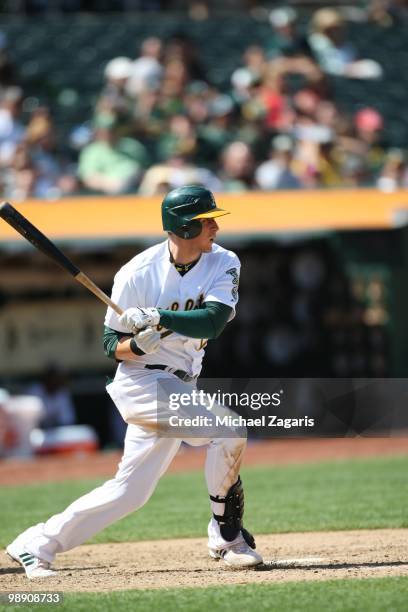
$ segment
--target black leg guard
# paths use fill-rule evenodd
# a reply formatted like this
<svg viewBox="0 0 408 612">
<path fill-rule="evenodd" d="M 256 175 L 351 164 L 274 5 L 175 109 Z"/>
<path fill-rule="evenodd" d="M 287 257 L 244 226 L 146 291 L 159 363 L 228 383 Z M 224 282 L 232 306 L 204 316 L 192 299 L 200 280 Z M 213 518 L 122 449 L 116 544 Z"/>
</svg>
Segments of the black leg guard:
<svg viewBox="0 0 408 612">
<path fill-rule="evenodd" d="M 233 541 L 241 531 L 243 538 L 250 547 L 254 549 L 256 548 L 254 537 L 243 527 L 244 501 L 244 494 L 241 480 L 239 476 L 237 482 L 231 486 L 225 497 L 213 496 L 209 496 L 212 501 L 225 504 L 225 510 L 223 515 L 219 515 L 213 514 L 215 520 L 219 523 L 221 536 L 227 541 Z"/>
</svg>

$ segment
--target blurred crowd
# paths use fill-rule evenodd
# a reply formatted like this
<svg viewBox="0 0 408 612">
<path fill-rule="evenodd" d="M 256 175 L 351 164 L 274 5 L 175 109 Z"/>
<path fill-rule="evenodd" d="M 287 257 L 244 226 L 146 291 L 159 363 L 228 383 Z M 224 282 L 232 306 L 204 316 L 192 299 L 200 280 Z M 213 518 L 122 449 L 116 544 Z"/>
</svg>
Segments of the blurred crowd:
<svg viewBox="0 0 408 612">
<path fill-rule="evenodd" d="M 211 82 L 200 56 L 200 50 L 185 32 L 174 33 L 166 42 L 153 36 L 143 40 L 134 57 L 114 57 L 105 65 L 103 86 L 98 96 L 93 115 L 72 130 L 69 141 L 61 146 L 51 108 L 37 106 L 23 123 L 24 85 L 18 81 L 18 67 L 12 65 L 6 38 L 0 34 L 0 180 L 3 197 L 17 200 L 32 197 L 52 199 L 76 193 L 157 195 L 185 183 L 200 183 L 215 191 L 238 192 L 252 190 L 301 189 L 372 186 L 388 191 L 408 186 L 408 171 L 406 150 L 393 148 L 385 139 L 385 119 L 377 109 L 361 103 L 360 108 L 350 117 L 336 104 L 330 84 L 330 77 L 364 80 L 380 80 L 387 68 L 368 57 L 360 57 L 358 49 L 349 41 L 346 18 L 339 9 L 323 7 L 313 12 L 306 32 L 299 28 L 297 11 L 290 6 L 270 10 L 271 44 L 262 46 L 255 41 L 243 53 L 240 64 L 231 72 L 229 89 L 221 89 Z M 365 17 L 385 26 L 385 36 L 390 34 L 395 14 L 406 16 L 406 2 L 396 1 L 371 2 Z"/>
</svg>

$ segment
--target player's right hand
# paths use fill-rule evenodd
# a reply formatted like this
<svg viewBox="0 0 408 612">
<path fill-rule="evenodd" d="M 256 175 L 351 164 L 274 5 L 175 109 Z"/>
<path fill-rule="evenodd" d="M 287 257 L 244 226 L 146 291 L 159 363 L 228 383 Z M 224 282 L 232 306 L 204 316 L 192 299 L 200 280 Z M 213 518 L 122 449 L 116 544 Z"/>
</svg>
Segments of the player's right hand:
<svg viewBox="0 0 408 612">
<path fill-rule="evenodd" d="M 125 310 L 123 314 L 119 317 L 119 321 L 129 332 L 136 333 L 140 330 L 150 326 L 156 326 L 160 320 L 160 314 L 156 308 L 141 308 L 137 307 L 135 308 L 129 308 Z"/>
<path fill-rule="evenodd" d="M 151 327 L 149 327 L 141 331 L 136 335 L 134 339 L 139 349 L 141 349 L 144 353 L 148 354 L 153 353 L 157 351 L 159 347 L 161 338 L 160 332 L 158 332 Z"/>
</svg>

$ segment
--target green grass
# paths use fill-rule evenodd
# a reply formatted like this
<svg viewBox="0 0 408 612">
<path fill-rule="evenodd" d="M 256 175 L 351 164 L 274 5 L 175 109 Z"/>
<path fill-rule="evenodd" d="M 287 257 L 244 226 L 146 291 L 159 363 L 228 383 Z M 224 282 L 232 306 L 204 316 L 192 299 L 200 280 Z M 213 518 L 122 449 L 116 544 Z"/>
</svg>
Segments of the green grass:
<svg viewBox="0 0 408 612">
<path fill-rule="evenodd" d="M 408 457 L 394 457 L 277 467 L 247 468 L 242 471 L 246 494 L 246 521 L 249 528 L 256 533 L 396 527 L 408 527 L 408 489 L 407 485 Z M 209 507 L 203 473 L 166 474 L 152 498 L 145 507 L 108 528 L 93 538 L 92 542 L 113 542 L 180 537 L 205 536 L 209 512 Z M 3 488 L 1 494 L 0 517 L 0 546 L 4 546 L 23 529 L 37 522 L 46 520 L 49 516 L 64 509 L 69 503 L 99 484 L 102 480 L 87 480 Z"/>
<path fill-rule="evenodd" d="M 209 611 L 235 612 L 242 610 L 289 612 L 401 612 L 407 611 L 408 593 L 408 577 L 389 578 L 357 580 L 359 579 L 313 582 L 284 583 L 272 585 L 244 585 L 204 588 L 200 589 L 184 588 L 137 591 L 121 591 L 113 593 L 87 593 L 65 594 L 64 603 L 56 608 L 61 611 L 90 612 L 96 611 L 113 612 L 120 610 L 159 612 L 174 610 L 181 612 L 204 612 Z M 51 606 L 45 607 L 40 605 L 33 607 L 25 606 L 7 606 L 7 610 L 49 610 Z"/>
</svg>

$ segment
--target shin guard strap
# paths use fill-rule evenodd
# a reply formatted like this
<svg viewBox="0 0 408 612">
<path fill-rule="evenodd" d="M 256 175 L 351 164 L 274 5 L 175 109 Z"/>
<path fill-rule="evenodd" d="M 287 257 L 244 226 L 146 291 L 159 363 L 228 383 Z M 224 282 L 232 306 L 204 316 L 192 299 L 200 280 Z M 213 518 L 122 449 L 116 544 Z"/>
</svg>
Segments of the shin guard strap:
<svg viewBox="0 0 408 612">
<path fill-rule="evenodd" d="M 227 541 L 231 541 L 235 539 L 239 533 L 242 527 L 242 522 L 244 510 L 244 496 L 241 478 L 239 476 L 237 482 L 231 486 L 226 496 L 225 497 L 215 496 L 210 496 L 210 499 L 215 502 L 225 504 L 225 510 L 223 516 L 213 514 L 215 520 L 219 523 L 221 536 Z"/>
</svg>

